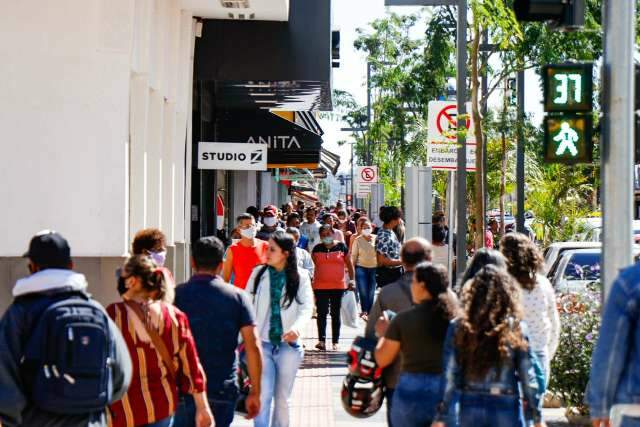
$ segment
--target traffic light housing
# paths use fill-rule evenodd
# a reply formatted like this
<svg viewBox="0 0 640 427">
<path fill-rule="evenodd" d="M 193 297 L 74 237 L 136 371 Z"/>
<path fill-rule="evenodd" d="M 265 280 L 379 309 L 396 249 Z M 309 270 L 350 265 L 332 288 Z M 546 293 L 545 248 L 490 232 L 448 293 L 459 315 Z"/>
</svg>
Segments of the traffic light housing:
<svg viewBox="0 0 640 427">
<path fill-rule="evenodd" d="M 544 103 L 544 111 L 547 113 L 544 120 L 544 161 L 548 163 L 562 163 L 566 164 L 591 163 L 593 159 L 592 123 L 593 93 L 593 63 L 565 63 L 563 64 L 547 64 L 542 68 Z"/>
<path fill-rule="evenodd" d="M 566 113 L 559 115 L 551 115 L 544 118 L 544 158 L 545 162 L 552 163 L 575 164 L 580 163 L 591 163 L 593 159 L 592 120 L 591 115 L 584 115 Z"/>
<path fill-rule="evenodd" d="M 591 112 L 593 108 L 593 64 L 589 63 L 568 63 L 564 64 L 548 64 L 543 67 L 543 76 L 544 108 L 545 112 Z"/>
<path fill-rule="evenodd" d="M 585 18 L 585 0 L 514 0 L 513 7 L 517 20 L 528 22 L 540 22 L 551 21 L 553 25 L 565 30 L 577 30 L 584 26 Z"/>
</svg>

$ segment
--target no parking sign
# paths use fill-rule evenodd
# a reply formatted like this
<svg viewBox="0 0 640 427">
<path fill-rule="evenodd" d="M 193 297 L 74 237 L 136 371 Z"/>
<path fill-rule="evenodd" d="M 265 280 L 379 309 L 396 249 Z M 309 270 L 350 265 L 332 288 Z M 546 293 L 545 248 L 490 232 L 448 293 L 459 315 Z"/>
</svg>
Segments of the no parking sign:
<svg viewBox="0 0 640 427">
<path fill-rule="evenodd" d="M 371 184 L 378 184 L 378 171 L 377 166 L 358 166 L 357 171 L 356 180 L 358 197 L 364 198 L 371 193 Z"/>
</svg>

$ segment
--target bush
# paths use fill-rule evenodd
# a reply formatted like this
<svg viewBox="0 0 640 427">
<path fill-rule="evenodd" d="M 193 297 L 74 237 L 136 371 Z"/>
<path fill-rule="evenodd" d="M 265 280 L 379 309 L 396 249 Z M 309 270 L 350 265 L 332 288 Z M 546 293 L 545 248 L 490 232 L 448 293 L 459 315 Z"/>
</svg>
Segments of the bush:
<svg viewBox="0 0 640 427">
<path fill-rule="evenodd" d="M 590 374 L 592 353 L 597 340 L 600 324 L 600 299 L 601 292 L 599 283 L 594 283 L 587 286 L 585 290 L 579 293 L 561 294 L 557 298 L 561 324 L 561 332 L 559 346 L 554 358 L 551 363 L 551 375 L 549 389 L 561 396 L 566 406 L 577 409 L 583 414 L 587 413 L 588 409 L 584 403 L 584 396 Z"/>
</svg>

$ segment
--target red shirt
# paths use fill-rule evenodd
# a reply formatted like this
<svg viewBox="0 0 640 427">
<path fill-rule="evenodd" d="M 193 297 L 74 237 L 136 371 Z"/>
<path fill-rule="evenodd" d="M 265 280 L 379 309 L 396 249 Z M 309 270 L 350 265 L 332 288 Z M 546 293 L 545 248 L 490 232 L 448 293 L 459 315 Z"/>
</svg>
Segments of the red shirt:
<svg viewBox="0 0 640 427">
<path fill-rule="evenodd" d="M 339 242 L 329 249 L 322 243 L 315 246 L 312 252 L 312 258 L 315 264 L 315 268 L 312 286 L 314 290 L 341 290 L 346 289 L 345 276 L 345 270 L 346 266 L 345 259 L 348 255 L 348 249 L 343 242 Z"/>
<path fill-rule="evenodd" d="M 135 314 L 127 308 L 124 302 L 109 305 L 107 311 L 120 330 L 128 347 L 133 367 L 131 383 L 124 397 L 110 406 L 111 427 L 133 427 L 153 423 L 167 418 L 176 411 L 178 400 L 178 387 L 183 394 L 193 394 L 205 391 L 206 381 L 204 372 L 200 364 L 187 316 L 173 305 L 162 303 L 162 319 L 159 333 L 174 361 L 174 365 L 177 369 L 180 386 L 169 374 L 161 357 L 150 342 L 144 342 L 137 336 L 133 318 Z"/>
<path fill-rule="evenodd" d="M 246 247 L 239 242 L 232 244 L 229 248 L 232 254 L 232 265 L 233 279 L 232 283 L 236 286 L 242 289 L 246 288 L 247 282 L 254 268 L 258 265 L 266 263 L 266 255 L 268 247 L 268 242 L 256 239 L 253 246 Z"/>
</svg>

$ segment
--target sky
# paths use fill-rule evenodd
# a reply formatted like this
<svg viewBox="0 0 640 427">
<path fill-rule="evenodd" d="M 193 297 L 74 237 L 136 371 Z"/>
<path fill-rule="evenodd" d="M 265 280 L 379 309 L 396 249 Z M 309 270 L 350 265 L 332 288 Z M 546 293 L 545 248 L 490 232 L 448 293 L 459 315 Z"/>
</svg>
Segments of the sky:
<svg viewBox="0 0 640 427">
<path fill-rule="evenodd" d="M 345 90 L 352 94 L 360 105 L 366 105 L 366 56 L 361 52 L 356 51 L 353 44 L 357 36 L 356 28 L 366 28 L 369 22 L 382 17 L 389 11 L 408 14 L 418 11 L 420 7 L 407 6 L 403 7 L 384 7 L 384 0 L 333 0 L 333 29 L 341 30 L 340 67 L 333 69 L 333 89 Z M 343 132 L 339 129 L 348 125 L 331 120 L 321 119 L 320 123 L 325 133 L 323 137 L 324 142 L 323 147 L 341 156 L 340 172 L 350 172 L 350 145 L 339 146 L 338 141 L 349 140 L 349 132 Z M 540 123 L 542 119 L 542 98 L 537 76 L 533 70 L 526 72 L 525 81 L 525 112 L 532 115 L 535 123 Z"/>
</svg>

